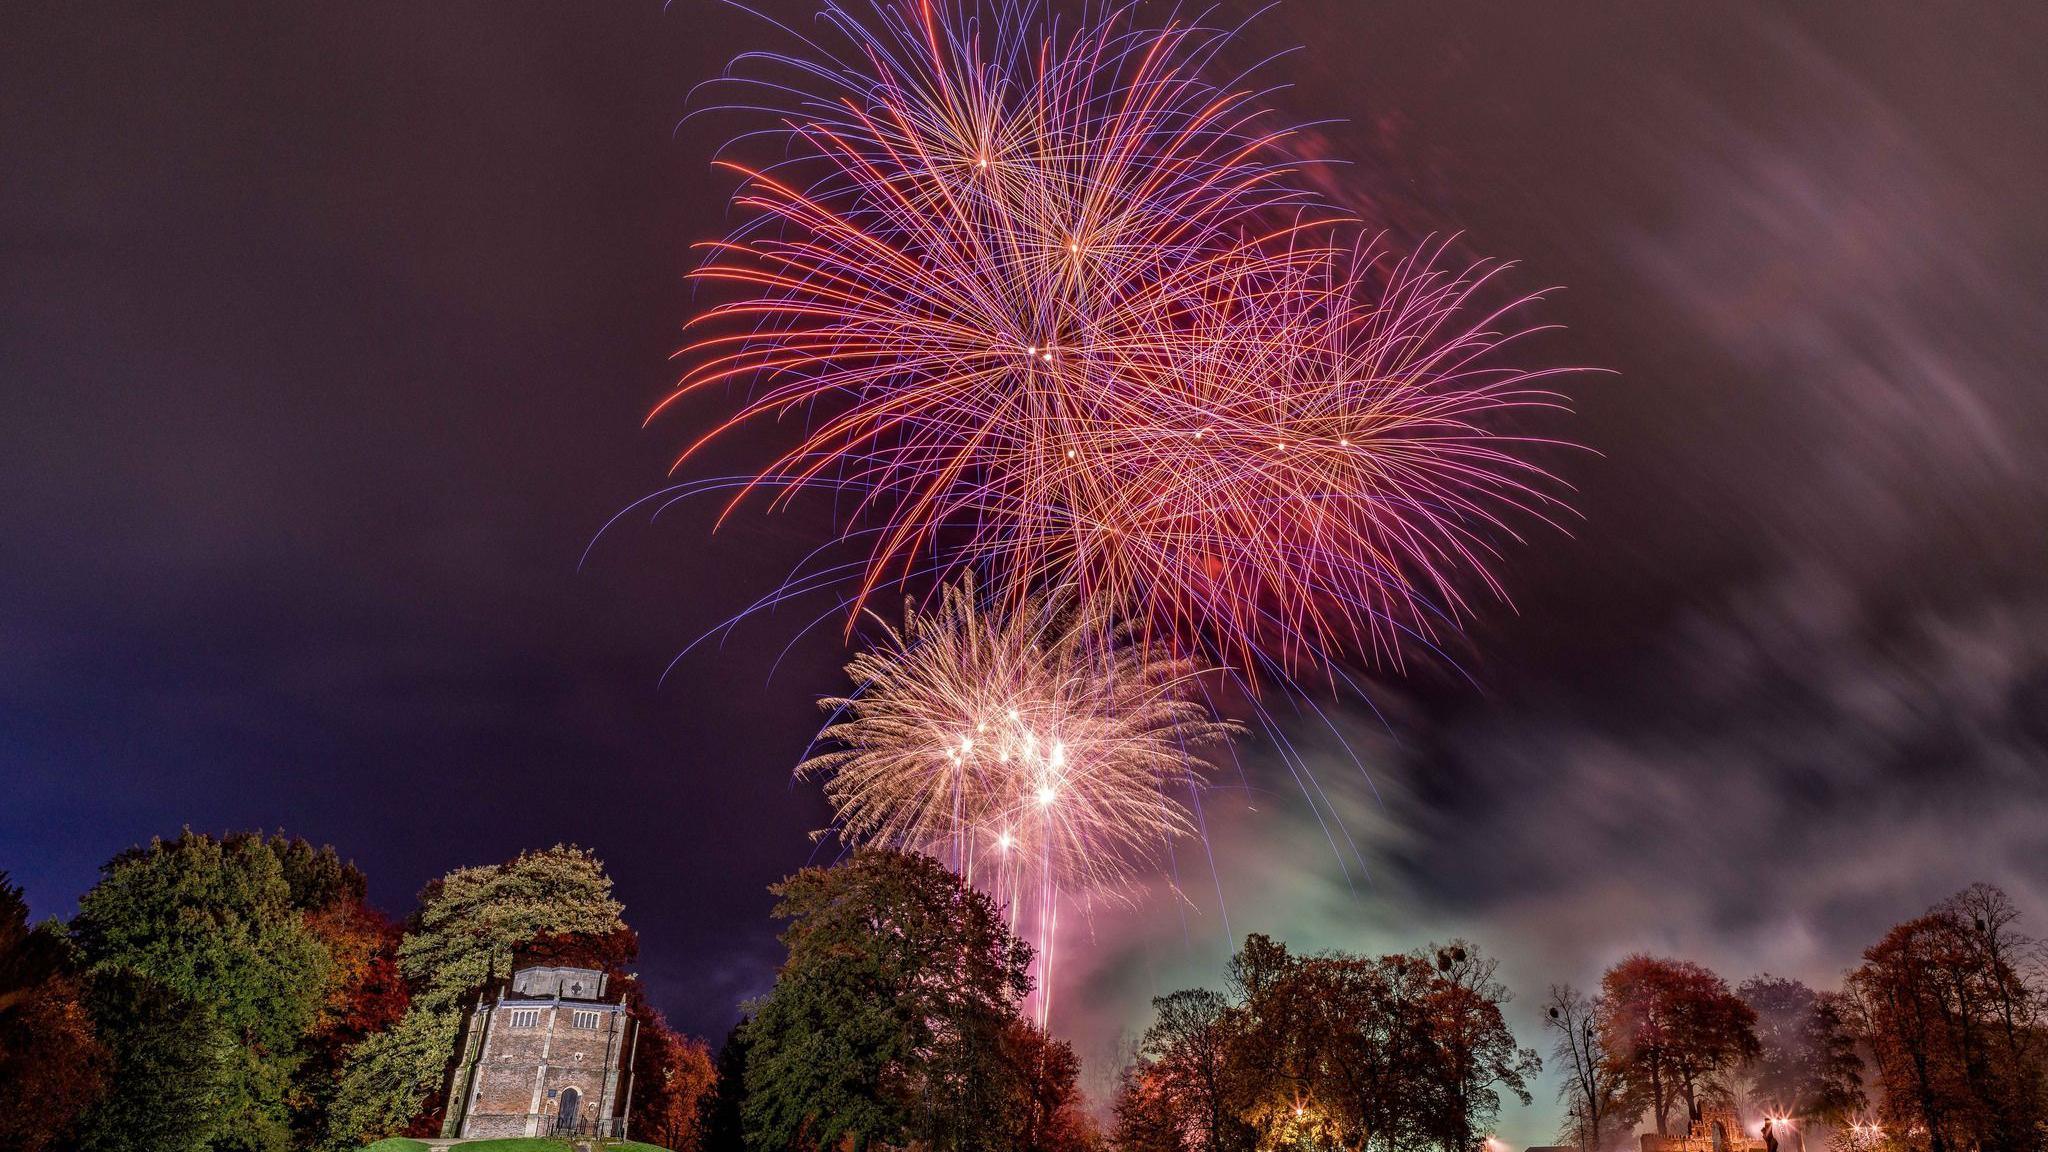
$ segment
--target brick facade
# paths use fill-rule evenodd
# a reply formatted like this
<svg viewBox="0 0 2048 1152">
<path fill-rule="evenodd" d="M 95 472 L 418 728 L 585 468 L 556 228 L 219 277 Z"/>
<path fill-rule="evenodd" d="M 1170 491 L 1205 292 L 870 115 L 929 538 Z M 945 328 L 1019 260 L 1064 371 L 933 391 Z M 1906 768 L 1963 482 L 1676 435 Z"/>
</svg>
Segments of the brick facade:
<svg viewBox="0 0 2048 1152">
<path fill-rule="evenodd" d="M 621 1004 L 607 998 L 603 973 L 585 969 L 547 968 L 521 970 L 495 1002 L 480 1003 L 470 1014 L 462 1040 L 462 1054 L 452 1078 L 444 1136 L 470 1138 L 542 1135 L 573 1123 L 582 1132 L 621 1134 L 634 1038 L 633 1023 Z"/>
</svg>

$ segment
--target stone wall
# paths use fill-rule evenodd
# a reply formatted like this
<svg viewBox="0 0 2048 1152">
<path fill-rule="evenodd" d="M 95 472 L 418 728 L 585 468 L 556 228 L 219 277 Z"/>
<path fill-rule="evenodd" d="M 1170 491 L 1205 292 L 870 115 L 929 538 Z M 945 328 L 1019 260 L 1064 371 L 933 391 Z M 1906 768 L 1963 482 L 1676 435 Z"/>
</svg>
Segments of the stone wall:
<svg viewBox="0 0 2048 1152">
<path fill-rule="evenodd" d="M 610 1119 L 622 1097 L 627 1047 L 631 1042 L 630 1019 L 617 1005 L 568 1001 L 556 1002 L 510 1001 L 484 1006 L 476 1023 L 485 1026 L 482 1050 L 475 1069 L 472 1099 L 459 1134 L 465 1137 L 538 1135 L 555 1125 L 568 1089 L 576 1091 L 576 1116 L 583 1121 Z M 576 1027 L 577 1012 L 595 1014 L 596 1027 Z"/>
</svg>

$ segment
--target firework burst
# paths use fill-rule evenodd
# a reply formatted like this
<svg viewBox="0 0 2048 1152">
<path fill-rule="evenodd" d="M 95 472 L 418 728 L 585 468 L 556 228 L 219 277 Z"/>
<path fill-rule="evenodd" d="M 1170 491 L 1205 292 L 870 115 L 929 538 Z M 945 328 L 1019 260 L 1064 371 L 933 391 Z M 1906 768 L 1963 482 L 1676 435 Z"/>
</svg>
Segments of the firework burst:
<svg viewBox="0 0 2048 1152">
<path fill-rule="evenodd" d="M 971 578 L 947 586 L 930 612 L 907 604 L 902 627 L 885 626 L 881 639 L 846 666 L 855 694 L 823 702 L 836 717 L 819 735 L 828 750 L 800 764 L 798 776 L 821 780 L 843 839 L 932 854 L 995 897 L 1039 950 L 1038 1012 L 1048 1010 L 1059 906 L 1127 897 L 1142 869 L 1161 859 L 1173 841 L 1198 834 L 1191 806 L 1208 767 L 1202 753 L 1231 739 L 1236 726 L 1214 720 L 1196 697 L 1196 667 L 1125 643 L 1070 597 L 1040 598 L 1014 609 L 980 605 Z"/>
<path fill-rule="evenodd" d="M 1144 643 L 1204 654 L 1258 681 L 1349 658 L 1398 667 L 1406 640 L 1429 643 L 1468 612 L 1467 586 L 1501 592 L 1487 566 L 1518 514 L 1554 511 L 1546 476 L 1489 427 L 1503 409 L 1556 401 L 1529 386 L 1538 375 L 1498 366 L 1503 312 L 1472 307 L 1492 268 L 1445 273 L 1433 256 L 1379 263 L 1329 239 L 1336 224 L 1290 185 L 1286 138 L 1250 90 L 1217 88 L 1199 78 L 1227 36 L 1186 26 L 1135 32 L 1116 11 L 1064 36 L 1029 8 L 997 7 L 985 20 L 951 5 L 878 3 L 864 18 L 834 3 L 823 14 L 847 47 L 747 58 L 787 77 L 750 81 L 783 105 L 786 160 L 766 170 L 739 165 L 741 229 L 709 250 L 696 276 L 738 294 L 698 316 L 676 398 L 743 383 L 751 397 L 679 459 L 746 422 L 803 414 L 800 440 L 743 484 L 726 513 L 759 491 L 776 504 L 809 487 L 840 495 L 841 538 L 864 550 L 847 629 L 876 590 L 920 576 L 974 569 L 1011 606 L 1064 584 Z"/>
</svg>

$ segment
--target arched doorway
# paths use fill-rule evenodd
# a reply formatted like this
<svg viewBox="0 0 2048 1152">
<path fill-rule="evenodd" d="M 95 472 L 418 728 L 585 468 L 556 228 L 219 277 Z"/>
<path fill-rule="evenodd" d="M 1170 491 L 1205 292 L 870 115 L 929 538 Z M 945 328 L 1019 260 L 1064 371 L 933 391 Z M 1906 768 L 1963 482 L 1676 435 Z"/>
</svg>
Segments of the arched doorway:
<svg viewBox="0 0 2048 1152">
<path fill-rule="evenodd" d="M 556 1124 L 557 1128 L 573 1131 L 577 1123 L 580 1095 L 575 1088 L 566 1088 L 560 1094 Z"/>
</svg>

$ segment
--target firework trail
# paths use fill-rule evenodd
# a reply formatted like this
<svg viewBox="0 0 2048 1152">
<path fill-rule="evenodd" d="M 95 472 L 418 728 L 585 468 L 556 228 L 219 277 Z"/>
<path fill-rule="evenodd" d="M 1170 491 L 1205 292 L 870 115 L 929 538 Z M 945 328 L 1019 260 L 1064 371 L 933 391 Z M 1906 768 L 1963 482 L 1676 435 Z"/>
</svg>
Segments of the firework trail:
<svg viewBox="0 0 2048 1152">
<path fill-rule="evenodd" d="M 1190 805 L 1208 767 L 1201 752 L 1229 741 L 1237 726 L 1212 719 L 1195 695 L 1196 666 L 1125 643 L 1069 596 L 1034 599 L 1017 611 L 980 605 L 971 577 L 949 584 L 928 613 L 906 603 L 904 620 L 846 666 L 855 694 L 822 702 L 835 716 L 819 737 L 830 749 L 803 762 L 797 774 L 821 781 L 844 839 L 933 854 L 1008 908 L 1011 924 L 1037 948 L 1036 1011 L 1041 1026 L 1050 1008 L 1059 907 L 1127 898 L 1143 866 L 1160 858 L 1172 841 L 1198 834 Z"/>
</svg>

